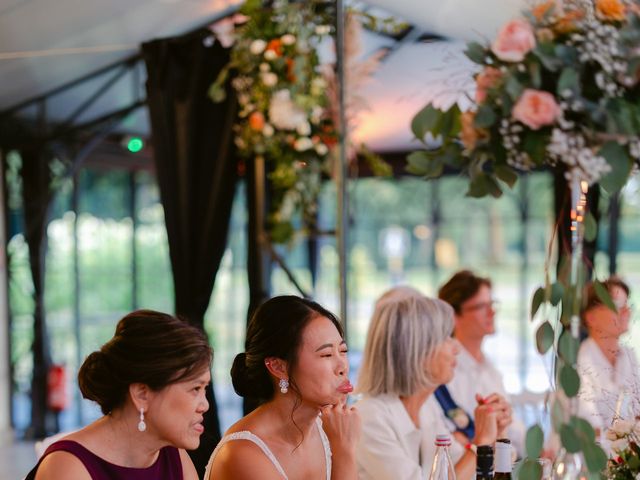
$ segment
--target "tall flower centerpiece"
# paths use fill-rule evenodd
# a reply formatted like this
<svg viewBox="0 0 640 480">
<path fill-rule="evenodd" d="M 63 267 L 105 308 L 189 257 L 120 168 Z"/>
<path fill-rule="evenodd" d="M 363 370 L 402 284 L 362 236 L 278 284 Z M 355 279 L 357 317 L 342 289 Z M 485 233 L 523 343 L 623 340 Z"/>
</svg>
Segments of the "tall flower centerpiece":
<svg viewBox="0 0 640 480">
<path fill-rule="evenodd" d="M 640 418 L 633 420 L 625 420 L 619 419 L 615 420 L 612 426 L 607 432 L 607 438 L 611 443 L 611 447 L 614 454 L 608 461 L 606 476 L 612 480 L 637 480 L 640 476 Z"/>
<path fill-rule="evenodd" d="M 215 102 L 224 99 L 226 84 L 229 80 L 238 97 L 239 111 L 234 127 L 236 147 L 247 163 L 263 159 L 267 166 L 270 191 L 270 206 L 267 229 L 271 240 L 276 243 L 290 242 L 294 235 L 294 216 L 301 213 L 303 226 L 314 229 L 318 200 L 323 177 L 330 177 L 334 169 L 334 147 L 338 140 L 338 111 L 337 80 L 331 59 L 322 64 L 318 49 L 331 45 L 329 38 L 335 22 L 335 4 L 325 0 L 298 2 L 275 0 L 266 4 L 260 0 L 247 0 L 241 9 L 231 33 L 231 59 L 210 89 L 210 96 Z M 347 85 L 345 98 L 348 127 L 354 127 L 353 122 L 365 105 L 357 91 L 376 68 L 382 52 L 361 59 L 360 36 L 362 29 L 359 18 L 354 14 L 348 14 L 345 44 L 345 78 Z M 356 152 L 364 154 L 375 174 L 388 174 L 389 167 L 362 146 L 347 145 L 352 159 Z"/>
<path fill-rule="evenodd" d="M 566 457 L 560 456 L 555 478 L 573 478 L 566 473 L 573 468 L 577 479 L 581 468 L 595 474 L 605 469 L 607 457 L 596 441 L 596 433 L 589 423 L 576 415 L 576 398 L 581 384 L 576 365 L 581 294 L 582 244 L 584 237 L 595 236 L 595 223 L 589 215 L 586 194 L 591 185 L 598 183 L 609 192 L 616 192 L 625 184 L 634 166 L 640 159 L 640 8 L 635 0 L 566 0 L 541 2 L 503 26 L 491 44 L 469 43 L 465 53 L 477 66 L 475 73 L 476 89 L 471 110 L 463 111 L 455 104 L 443 112 L 429 104 L 412 119 L 412 131 L 426 146 L 408 157 L 409 171 L 427 178 L 439 177 L 447 167 L 464 171 L 469 177 L 468 195 L 478 197 L 489 195 L 499 197 L 506 186 L 514 186 L 519 173 L 542 167 L 557 169 L 567 178 L 571 192 L 571 226 L 572 252 L 569 278 L 551 282 L 547 261 L 545 284 L 533 296 L 531 315 L 542 319 L 536 333 L 537 348 L 542 353 L 555 349 L 557 396 L 551 408 L 554 430 L 560 438 Z M 535 460 L 541 453 L 543 442 L 542 429 L 536 425 L 527 432 L 527 457 L 520 471 L 521 478 L 539 478 L 542 470 Z M 616 309 L 605 287 L 596 281 L 596 291 L 608 308 Z"/>
</svg>

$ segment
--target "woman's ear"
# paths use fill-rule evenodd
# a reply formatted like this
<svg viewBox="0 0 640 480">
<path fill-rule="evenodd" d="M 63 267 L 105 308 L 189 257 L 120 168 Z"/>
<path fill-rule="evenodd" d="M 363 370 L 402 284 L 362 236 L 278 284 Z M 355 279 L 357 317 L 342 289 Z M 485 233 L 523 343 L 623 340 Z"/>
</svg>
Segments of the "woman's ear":
<svg viewBox="0 0 640 480">
<path fill-rule="evenodd" d="M 265 366 L 271 375 L 272 375 L 279 379 L 289 379 L 288 366 L 287 362 L 285 360 L 275 357 L 266 357 L 265 360 Z"/>
<path fill-rule="evenodd" d="M 140 383 L 134 383 L 129 386 L 129 394 L 134 405 L 138 411 L 142 408 L 145 412 L 147 411 L 151 393 L 150 389 L 147 385 Z"/>
</svg>

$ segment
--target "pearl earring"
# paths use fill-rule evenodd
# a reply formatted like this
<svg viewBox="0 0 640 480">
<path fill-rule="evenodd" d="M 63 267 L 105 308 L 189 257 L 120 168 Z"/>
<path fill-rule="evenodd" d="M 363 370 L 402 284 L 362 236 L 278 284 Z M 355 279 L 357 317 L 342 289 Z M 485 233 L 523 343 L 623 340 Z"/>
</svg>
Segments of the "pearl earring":
<svg viewBox="0 0 640 480">
<path fill-rule="evenodd" d="M 140 420 L 137 426 L 137 427 L 140 432 L 144 432 L 146 429 L 146 424 L 144 420 L 144 412 L 143 408 L 140 408 Z"/>
<path fill-rule="evenodd" d="M 289 383 L 287 379 L 280 379 L 279 382 L 280 393 L 285 394 L 288 392 Z"/>
</svg>

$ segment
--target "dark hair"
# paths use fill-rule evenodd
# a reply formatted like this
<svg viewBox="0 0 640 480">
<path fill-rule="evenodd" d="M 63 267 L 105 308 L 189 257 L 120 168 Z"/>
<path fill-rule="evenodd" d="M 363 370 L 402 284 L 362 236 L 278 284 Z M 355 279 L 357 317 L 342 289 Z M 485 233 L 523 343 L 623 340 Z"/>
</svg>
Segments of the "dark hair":
<svg viewBox="0 0 640 480">
<path fill-rule="evenodd" d="M 167 314 L 150 310 L 139 310 L 128 314 L 118 322 L 113 338 L 86 358 L 78 373 L 78 384 L 84 398 L 97 402 L 105 415 L 124 404 L 127 397 L 129 386 L 134 383 L 145 384 L 153 390 L 158 391 L 171 384 L 194 377 L 210 366 L 213 356 L 213 352 L 203 331 L 187 322 Z"/>
<path fill-rule="evenodd" d="M 231 370 L 231 374 L 233 386 L 238 395 L 263 401 L 271 399 L 274 394 L 273 383 L 264 363 L 266 357 L 276 357 L 287 361 L 290 369 L 296 364 L 299 347 L 301 343 L 303 330 L 311 320 L 319 316 L 327 317 L 335 326 L 343 337 L 343 329 L 336 316 L 314 301 L 294 296 L 278 296 L 267 301 L 256 310 L 248 325 L 244 352 L 235 357 Z M 290 377 L 291 387 L 295 390 L 295 379 Z"/>
<path fill-rule="evenodd" d="M 492 287 L 490 279 L 477 276 L 472 272 L 468 270 L 463 270 L 454 274 L 449 281 L 444 284 L 440 289 L 438 293 L 438 297 L 451 305 L 456 313 L 460 314 L 462 304 L 477 294 L 482 286 Z"/>
<path fill-rule="evenodd" d="M 599 296 L 597 294 L 593 282 L 590 282 L 585 288 L 585 293 L 582 312 L 583 314 L 587 311 L 603 303 Z M 613 287 L 618 287 L 625 291 L 626 295 L 629 296 L 630 292 L 629 286 L 620 278 L 616 276 L 611 276 L 602 283 L 609 293 L 610 293 Z"/>
</svg>

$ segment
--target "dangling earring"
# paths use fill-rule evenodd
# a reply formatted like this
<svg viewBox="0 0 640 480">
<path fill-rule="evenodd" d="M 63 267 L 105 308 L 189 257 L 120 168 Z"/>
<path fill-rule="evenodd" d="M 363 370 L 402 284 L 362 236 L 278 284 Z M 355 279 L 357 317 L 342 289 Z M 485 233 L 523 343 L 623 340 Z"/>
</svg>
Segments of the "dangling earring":
<svg viewBox="0 0 640 480">
<path fill-rule="evenodd" d="M 143 408 L 140 408 L 140 420 L 137 426 L 137 427 L 140 432 L 144 432 L 146 429 L 146 424 L 144 420 L 144 412 Z"/>
<path fill-rule="evenodd" d="M 280 393 L 285 394 L 288 392 L 289 383 L 287 379 L 280 379 L 279 382 Z"/>
</svg>

